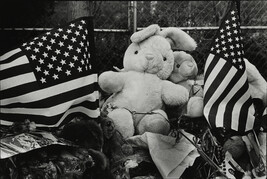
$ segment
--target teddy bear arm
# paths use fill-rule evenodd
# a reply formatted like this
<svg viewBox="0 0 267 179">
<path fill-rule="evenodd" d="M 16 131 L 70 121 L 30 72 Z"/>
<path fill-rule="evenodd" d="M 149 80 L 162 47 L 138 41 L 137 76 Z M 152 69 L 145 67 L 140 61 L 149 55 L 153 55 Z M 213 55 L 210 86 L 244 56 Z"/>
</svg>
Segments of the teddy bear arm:
<svg viewBox="0 0 267 179">
<path fill-rule="evenodd" d="M 101 89 L 108 93 L 114 93 L 118 92 L 122 90 L 124 85 L 124 79 L 123 74 L 119 72 L 108 71 L 106 72 L 102 72 L 104 73 L 100 74 L 98 82 Z"/>
<path fill-rule="evenodd" d="M 169 81 L 165 81 L 163 82 L 162 91 L 162 100 L 163 100 L 165 104 L 172 106 L 181 105 L 185 104 L 188 100 L 189 98 L 189 94 L 188 90 L 184 87 L 178 84 L 175 84 Z"/>
</svg>

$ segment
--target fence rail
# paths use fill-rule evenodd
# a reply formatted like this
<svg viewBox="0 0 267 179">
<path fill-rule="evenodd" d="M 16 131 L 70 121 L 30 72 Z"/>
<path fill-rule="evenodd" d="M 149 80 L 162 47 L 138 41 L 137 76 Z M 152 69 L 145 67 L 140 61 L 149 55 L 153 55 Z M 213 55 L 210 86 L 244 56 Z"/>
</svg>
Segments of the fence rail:
<svg viewBox="0 0 267 179">
<path fill-rule="evenodd" d="M 13 30 L 22 31 L 49 31 L 53 29 L 54 28 L 44 28 L 46 27 L 42 28 L 21 28 L 17 27 L 19 28 L 0 28 L 0 30 L 13 31 Z M 127 29 L 94 29 L 94 32 L 112 32 L 110 33 L 119 32 L 117 33 L 125 32 L 129 32 L 129 30 Z"/>
<path fill-rule="evenodd" d="M 16 27 L 18 28 L 0 28 L 0 30 L 5 30 L 10 31 L 14 30 L 23 31 L 49 31 L 53 29 L 54 28 L 45 28 L 47 27 L 41 28 L 22 28 Z M 110 33 L 119 32 L 117 33 L 126 32 L 130 32 L 130 30 L 128 29 L 96 29 L 95 27 L 94 31 L 97 32 L 112 32 Z M 219 28 L 218 26 L 216 27 L 179 27 L 180 29 L 185 30 L 215 30 Z M 267 26 L 241 26 L 240 28 L 243 30 L 267 30 Z M 136 30 L 138 31 L 143 29 L 146 27 L 137 27 Z M 161 29 L 164 29 L 168 27 L 166 27 L 161 27 Z"/>
</svg>

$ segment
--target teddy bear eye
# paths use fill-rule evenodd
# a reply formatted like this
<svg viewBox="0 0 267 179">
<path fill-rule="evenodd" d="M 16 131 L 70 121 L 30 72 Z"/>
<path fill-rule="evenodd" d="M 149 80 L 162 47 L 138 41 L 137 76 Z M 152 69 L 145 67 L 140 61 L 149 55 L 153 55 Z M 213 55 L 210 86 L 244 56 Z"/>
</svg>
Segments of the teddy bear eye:
<svg viewBox="0 0 267 179">
<path fill-rule="evenodd" d="M 138 51 L 135 51 L 134 54 L 138 54 Z"/>
<path fill-rule="evenodd" d="M 166 61 L 168 59 L 165 57 L 164 56 L 163 61 Z"/>
<path fill-rule="evenodd" d="M 177 64 L 176 67 L 179 68 L 180 66 L 180 64 Z"/>
</svg>

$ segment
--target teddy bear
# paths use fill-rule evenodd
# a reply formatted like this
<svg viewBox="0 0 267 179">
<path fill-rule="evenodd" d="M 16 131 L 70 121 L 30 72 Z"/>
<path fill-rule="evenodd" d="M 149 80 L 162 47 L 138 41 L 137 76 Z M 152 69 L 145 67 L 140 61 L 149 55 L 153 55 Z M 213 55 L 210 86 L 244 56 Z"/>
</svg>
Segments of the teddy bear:
<svg viewBox="0 0 267 179">
<path fill-rule="evenodd" d="M 188 90 L 189 94 L 189 99 L 185 106 L 182 106 L 182 109 L 172 108 L 172 110 L 176 111 L 176 117 L 180 115 L 184 115 L 193 118 L 199 117 L 203 116 L 203 91 L 204 79 L 203 75 L 198 75 L 198 68 L 197 63 L 196 63 L 194 58 L 188 53 L 184 51 L 175 51 L 174 54 L 174 65 L 173 70 L 168 80 L 176 84 L 182 85 L 183 86 Z"/>
<path fill-rule="evenodd" d="M 173 70 L 169 78 L 169 80 L 175 83 L 177 83 L 185 81 L 190 79 L 194 79 L 197 76 L 198 72 L 198 67 L 193 57 L 189 54 L 184 51 L 175 51 L 174 54 L 174 65 Z"/>
<path fill-rule="evenodd" d="M 184 50 L 191 50 L 195 48 L 196 44 L 193 38 L 179 28 L 171 27 L 161 30 L 157 24 L 153 24 L 142 30 L 135 33 L 131 37 L 131 43 L 126 50 L 123 59 L 123 70 L 118 72 L 108 71 L 101 73 L 99 77 L 99 87 L 105 92 L 112 95 L 104 102 L 100 112 L 104 113 L 113 120 L 116 129 L 126 138 L 130 137 L 136 134 L 142 134 L 147 131 L 167 135 L 170 129 L 167 115 L 164 110 L 164 105 L 181 105 L 187 102 L 189 94 L 185 87 L 173 83 L 167 80 L 173 69 L 174 59 L 173 48 L 178 48 Z"/>
</svg>

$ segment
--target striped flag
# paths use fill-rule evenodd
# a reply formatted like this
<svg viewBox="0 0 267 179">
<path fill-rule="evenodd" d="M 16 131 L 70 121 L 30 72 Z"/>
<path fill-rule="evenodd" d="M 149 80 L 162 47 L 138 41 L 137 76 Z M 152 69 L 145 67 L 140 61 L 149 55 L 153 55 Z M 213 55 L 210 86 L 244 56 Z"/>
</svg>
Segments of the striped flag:
<svg viewBox="0 0 267 179">
<path fill-rule="evenodd" d="M 209 55 L 205 63 L 204 74 L 204 115 L 212 128 L 217 128 L 221 127 L 229 130 L 233 130 L 242 133 L 252 129 L 255 124 L 255 119 L 254 115 L 255 111 L 250 94 L 247 78 L 246 68 L 244 60 L 244 54 L 241 34 L 239 13 L 234 2 L 232 4 L 228 12 L 225 16 L 213 40 Z"/>
<path fill-rule="evenodd" d="M 8 52 L 0 57 L 0 76 L 1 82 L 0 121 L 1 125 L 10 125 L 15 121 L 23 121 L 27 119 L 35 122 L 37 127 L 57 127 L 66 122 L 68 115 L 76 113 L 82 113 L 92 118 L 98 118 L 99 114 L 99 97 L 97 80 L 98 76 L 94 69 L 95 51 L 93 29 L 93 19 L 90 17 L 82 17 L 71 22 L 63 27 L 55 28 L 21 45 L 20 47 Z"/>
</svg>

